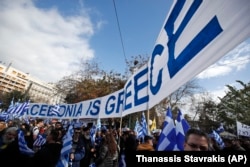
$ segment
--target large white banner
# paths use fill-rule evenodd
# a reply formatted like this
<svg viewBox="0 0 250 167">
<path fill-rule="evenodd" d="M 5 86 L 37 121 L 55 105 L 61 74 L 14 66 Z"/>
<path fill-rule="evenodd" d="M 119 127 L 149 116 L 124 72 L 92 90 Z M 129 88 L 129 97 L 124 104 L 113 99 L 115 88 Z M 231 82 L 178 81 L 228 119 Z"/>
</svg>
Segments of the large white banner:
<svg viewBox="0 0 250 167">
<path fill-rule="evenodd" d="M 180 0 L 174 2 L 171 11 L 168 15 L 162 28 L 153 51 L 149 64 L 149 102 L 149 106 L 150 108 L 172 93 L 185 83 L 194 77 L 227 53 L 250 36 L 250 19 L 249 15 L 250 7 L 250 0 L 190 0 L 186 1 Z"/>
<path fill-rule="evenodd" d="M 243 136 L 250 137 L 250 126 L 237 121 L 237 132 L 238 136 Z"/>
<path fill-rule="evenodd" d="M 74 104 L 60 104 L 60 110 L 61 114 L 53 117 L 63 118 L 97 118 L 120 117 L 136 112 L 146 110 L 151 108 L 194 77 L 238 45 L 250 36 L 250 17 L 249 19 L 250 4 L 250 0 L 191 0 L 187 1 L 179 0 L 174 1 L 170 11 L 167 16 L 154 47 L 148 64 L 139 69 L 134 75 L 130 77 L 123 89 L 109 95 L 103 97 Z M 44 104 L 32 104 L 27 114 L 36 117 L 52 117 L 49 113 L 52 106 Z"/>
</svg>

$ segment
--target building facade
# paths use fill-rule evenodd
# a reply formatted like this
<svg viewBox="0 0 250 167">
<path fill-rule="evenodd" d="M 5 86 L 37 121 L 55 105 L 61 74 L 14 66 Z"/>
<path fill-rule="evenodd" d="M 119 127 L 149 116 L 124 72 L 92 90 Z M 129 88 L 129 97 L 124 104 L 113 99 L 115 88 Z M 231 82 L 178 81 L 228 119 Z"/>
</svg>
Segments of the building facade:
<svg viewBox="0 0 250 167">
<path fill-rule="evenodd" d="M 10 92 L 14 90 L 29 94 L 30 100 L 36 103 L 43 103 L 50 104 L 63 103 L 66 96 L 62 93 L 58 92 L 58 91 L 55 85 L 51 83 L 46 83 L 32 76 L 28 73 L 26 73 L 12 67 L 10 62 L 9 66 L 4 66 L 6 65 L 0 63 L 0 92 L 4 93 L 5 92 Z"/>
</svg>

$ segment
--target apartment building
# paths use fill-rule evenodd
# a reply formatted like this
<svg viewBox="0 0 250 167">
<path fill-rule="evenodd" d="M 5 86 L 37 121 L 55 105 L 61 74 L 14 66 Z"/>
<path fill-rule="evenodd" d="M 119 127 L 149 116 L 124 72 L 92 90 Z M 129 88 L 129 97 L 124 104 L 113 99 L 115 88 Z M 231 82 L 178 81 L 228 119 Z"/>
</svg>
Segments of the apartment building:
<svg viewBox="0 0 250 167">
<path fill-rule="evenodd" d="M 46 83 L 32 76 L 28 73 L 26 73 L 20 70 L 16 69 L 11 66 L 11 62 L 10 64 L 6 66 L 5 64 L 0 63 L 0 92 L 10 92 L 14 90 L 17 90 L 23 92 L 28 92 L 31 101 L 33 101 L 37 103 L 43 103 L 50 104 L 63 103 L 66 95 L 63 94 L 59 92 L 58 91 L 54 84 L 50 83 Z"/>
</svg>

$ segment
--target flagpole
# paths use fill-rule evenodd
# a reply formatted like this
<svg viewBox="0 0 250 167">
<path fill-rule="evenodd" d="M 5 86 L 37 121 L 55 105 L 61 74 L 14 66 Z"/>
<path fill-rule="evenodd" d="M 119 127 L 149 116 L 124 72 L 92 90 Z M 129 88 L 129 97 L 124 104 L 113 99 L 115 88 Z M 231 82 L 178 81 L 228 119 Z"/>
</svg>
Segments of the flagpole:
<svg viewBox="0 0 250 167">
<path fill-rule="evenodd" d="M 152 134 L 150 133 L 149 120 L 149 109 L 147 109 L 147 125 L 148 135 Z"/>
<path fill-rule="evenodd" d="M 118 146 L 120 146 L 120 140 L 122 133 L 122 127 L 121 129 L 122 125 L 122 116 L 120 119 L 120 127 L 118 137 Z"/>
<path fill-rule="evenodd" d="M 149 120 L 149 100 L 147 103 L 147 125 L 148 135 L 152 134 L 150 133 Z M 148 86 L 147 93 L 149 96 L 149 88 Z M 147 74 L 147 78 L 149 82 L 148 76 Z"/>
</svg>

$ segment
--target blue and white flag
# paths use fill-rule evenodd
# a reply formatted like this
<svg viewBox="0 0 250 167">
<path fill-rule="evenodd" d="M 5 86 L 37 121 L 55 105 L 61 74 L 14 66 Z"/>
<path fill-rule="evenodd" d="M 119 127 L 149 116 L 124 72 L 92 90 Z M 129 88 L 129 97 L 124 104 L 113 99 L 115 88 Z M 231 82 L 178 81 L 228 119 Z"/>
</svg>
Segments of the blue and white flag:
<svg viewBox="0 0 250 167">
<path fill-rule="evenodd" d="M 24 118 L 24 122 L 29 125 L 30 123 L 30 118 L 26 116 Z"/>
<path fill-rule="evenodd" d="M 22 154 L 23 154 L 27 155 L 32 156 L 34 155 L 34 151 L 28 147 L 24 137 L 23 131 L 19 129 L 18 132 L 18 141 L 19 149 L 21 153 Z"/>
<path fill-rule="evenodd" d="M 218 134 L 214 129 L 210 135 L 213 139 L 214 137 L 214 139 L 220 148 L 221 149 L 225 148 L 223 147 L 225 146 L 223 141 L 219 134 Z"/>
<path fill-rule="evenodd" d="M 138 120 L 138 118 L 137 118 L 134 130 L 135 131 L 137 135 L 137 139 L 144 137 L 143 136 L 143 132 L 142 127 Z"/>
<path fill-rule="evenodd" d="M 39 133 L 36 139 L 33 144 L 33 146 L 40 147 L 46 143 L 46 138 L 44 137 L 40 134 Z"/>
<path fill-rule="evenodd" d="M 13 114 L 17 117 L 22 116 L 24 113 L 29 107 L 29 101 L 22 103 L 17 102 L 19 103 L 15 104 L 15 106 L 11 107 L 9 107 L 9 110 L 8 108 L 7 113 L 12 114 Z"/>
<path fill-rule="evenodd" d="M 57 167 L 68 167 L 69 159 L 69 155 L 71 151 L 72 147 L 72 138 L 74 130 L 73 129 L 73 125 L 70 125 L 68 129 L 66 134 L 64 135 L 63 140 L 63 146 L 61 150 L 61 156 L 59 162 L 57 163 Z"/>
<path fill-rule="evenodd" d="M 147 135 L 148 135 L 148 126 L 146 120 L 146 118 L 144 112 L 142 112 L 141 124 L 143 132 L 143 137 Z"/>
<path fill-rule="evenodd" d="M 97 129 L 95 125 L 93 125 L 90 130 L 90 134 L 92 146 L 94 146 L 95 142 L 96 133 L 96 129 Z"/>
<path fill-rule="evenodd" d="M 6 112 L 8 113 L 12 113 L 12 110 L 14 110 L 14 108 L 18 105 L 14 103 L 14 98 L 12 98 L 11 102 Z"/>
<path fill-rule="evenodd" d="M 219 134 L 225 131 L 223 124 L 222 122 L 220 125 L 216 130 L 217 133 Z"/>
<path fill-rule="evenodd" d="M 21 106 L 19 107 L 17 113 L 15 113 L 21 116 L 25 114 L 23 113 L 30 108 L 29 107 L 30 100 L 27 101 L 23 103 L 19 105 Z"/>
<path fill-rule="evenodd" d="M 172 118 L 172 113 L 170 108 L 168 107 L 166 114 L 165 120 L 164 122 L 164 126 L 162 131 L 160 135 L 157 147 L 157 151 L 172 151 L 176 149 L 176 131 L 173 119 Z"/>
<path fill-rule="evenodd" d="M 142 138 L 142 139 L 144 143 L 144 138 L 147 134 L 148 136 L 148 128 L 145 116 L 144 112 L 142 112 L 141 123 L 141 128 L 138 132 L 138 138 Z"/>
<path fill-rule="evenodd" d="M 0 119 L 2 119 L 6 121 L 9 119 L 9 114 L 5 112 L 1 112 L 0 115 Z"/>
<path fill-rule="evenodd" d="M 184 149 L 183 142 L 184 144 L 185 139 L 185 135 L 187 131 L 188 131 L 190 127 L 188 123 L 183 116 L 180 110 L 178 110 L 178 113 L 176 125 L 176 137 L 177 149 L 181 151 L 185 150 Z"/>
<path fill-rule="evenodd" d="M 59 112 L 60 108 L 60 106 L 61 105 L 57 104 L 51 109 L 51 114 L 54 115 L 58 116 L 59 114 L 60 116 L 60 110 Z"/>
<path fill-rule="evenodd" d="M 97 119 L 96 130 L 99 131 L 101 130 L 101 122 L 100 118 Z"/>
</svg>

